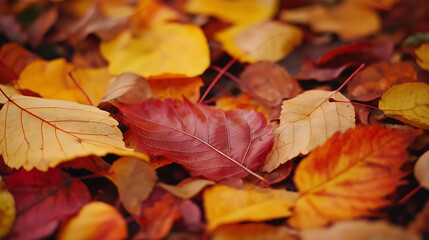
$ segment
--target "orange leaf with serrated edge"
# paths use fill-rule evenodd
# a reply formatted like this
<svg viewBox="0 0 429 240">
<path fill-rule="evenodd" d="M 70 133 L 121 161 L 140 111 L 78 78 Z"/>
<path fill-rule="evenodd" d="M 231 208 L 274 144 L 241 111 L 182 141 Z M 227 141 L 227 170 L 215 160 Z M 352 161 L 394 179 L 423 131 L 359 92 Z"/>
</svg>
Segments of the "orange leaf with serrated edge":
<svg viewBox="0 0 429 240">
<path fill-rule="evenodd" d="M 45 171 L 50 167 L 54 167 L 62 162 L 83 156 L 94 155 L 103 156 L 109 153 L 121 155 L 131 155 L 144 156 L 135 153 L 130 149 L 126 148 L 122 138 L 122 134 L 117 126 L 118 122 L 106 112 L 94 107 L 71 102 L 45 99 L 15 95 L 4 105 L 0 112 L 0 150 L 7 165 L 13 168 L 23 167 L 27 170 L 34 168 Z"/>
<path fill-rule="evenodd" d="M 389 205 L 385 197 L 393 192 L 402 183 L 401 178 L 407 174 L 400 169 L 408 155 L 406 149 L 408 145 L 420 131 L 414 130 L 389 129 L 381 126 L 359 126 L 344 133 L 338 132 L 323 145 L 313 150 L 297 167 L 294 180 L 300 195 L 294 207 L 292 218 L 288 221 L 290 225 L 299 228 L 309 228 L 321 226 L 333 221 L 336 221 L 364 216 L 372 216 L 376 214 L 376 209 Z"/>
</svg>

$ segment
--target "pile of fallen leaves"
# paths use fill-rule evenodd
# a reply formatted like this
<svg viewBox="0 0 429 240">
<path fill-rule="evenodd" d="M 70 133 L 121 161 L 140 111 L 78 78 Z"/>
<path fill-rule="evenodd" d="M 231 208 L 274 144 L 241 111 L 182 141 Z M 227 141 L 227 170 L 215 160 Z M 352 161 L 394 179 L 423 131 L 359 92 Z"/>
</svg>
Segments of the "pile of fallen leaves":
<svg viewBox="0 0 429 240">
<path fill-rule="evenodd" d="M 429 2 L 425 0 L 191 0 L 18 0 L 0 2 L 0 154 L 0 238 L 13 239 L 235 239 L 423 239 L 429 236 Z"/>
</svg>

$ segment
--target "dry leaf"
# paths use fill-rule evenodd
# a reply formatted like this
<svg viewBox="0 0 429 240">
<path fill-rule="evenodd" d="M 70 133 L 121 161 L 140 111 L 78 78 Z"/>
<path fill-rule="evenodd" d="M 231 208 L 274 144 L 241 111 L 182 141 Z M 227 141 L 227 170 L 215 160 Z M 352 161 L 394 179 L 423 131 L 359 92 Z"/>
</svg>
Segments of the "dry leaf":
<svg viewBox="0 0 429 240">
<path fill-rule="evenodd" d="M 39 57 L 16 43 L 7 43 L 1 46 L 0 52 L 0 56 L 4 63 L 13 73 L 17 77 L 25 68 L 27 66 L 32 62 L 40 59 Z M 3 78 L 10 78 L 9 74 L 5 69 L 3 74 L 3 67 L 1 63 L 0 68 L 0 73 Z M 8 81 L 0 81 L 4 83 L 12 80 L 12 79 Z"/>
<path fill-rule="evenodd" d="M 421 155 L 419 159 L 417 161 L 414 167 L 414 174 L 416 178 L 422 187 L 429 189 L 429 151 L 427 151 L 422 155 Z"/>
<path fill-rule="evenodd" d="M 61 163 L 58 167 L 63 168 L 84 169 L 99 175 L 105 175 L 107 171 L 111 168 L 111 165 L 105 161 L 100 157 L 92 155 L 91 156 L 85 157 L 77 158 L 71 161 Z"/>
<path fill-rule="evenodd" d="M 128 212 L 135 215 L 139 215 L 141 212 L 141 203 L 148 198 L 154 187 L 156 182 L 158 179 L 155 171 L 148 163 L 141 159 L 129 157 L 123 157 L 114 162 L 110 170 L 105 177 L 109 178 L 117 186 L 121 201 Z"/>
<path fill-rule="evenodd" d="M 413 126 L 429 130 L 429 85 L 425 83 L 405 83 L 403 84 L 395 85 L 383 95 L 379 103 L 379 108 L 388 116 L 399 120 Z"/>
<path fill-rule="evenodd" d="M 401 178 L 407 174 L 400 169 L 408 156 L 406 148 L 419 132 L 415 130 L 388 129 L 375 124 L 375 126 L 359 126 L 344 133 L 338 132 L 323 145 L 313 150 L 306 158 L 301 161 L 296 170 L 294 180 L 300 195 L 294 207 L 294 212 L 288 222 L 293 226 L 299 228 L 312 228 L 325 225 L 330 222 L 365 216 L 372 216 L 376 214 L 376 209 L 390 204 L 384 197 L 394 192 L 397 186 L 402 184 Z"/>
<path fill-rule="evenodd" d="M 8 96 L 10 97 L 14 95 L 21 95 L 19 91 L 18 91 L 12 86 L 11 86 L 0 84 L 0 87 L 3 92 Z M 5 94 L 0 93 L 0 104 L 4 104 L 9 100 L 3 95 Z"/>
<path fill-rule="evenodd" d="M 225 21 L 235 24 L 249 24 L 271 19 L 276 12 L 277 4 L 278 0 L 236 0 L 232 1 L 228 0 L 218 0 L 214 1 L 210 0 L 190 0 L 186 2 L 185 11 L 195 14 L 201 14 L 210 15 L 218 18 Z"/>
<path fill-rule="evenodd" d="M 112 206 L 102 202 L 94 201 L 84 206 L 75 217 L 72 218 L 62 226 L 57 237 L 61 240 L 73 240 L 77 239 L 82 240 L 111 240 L 126 239 L 128 234 L 126 222 L 117 209 Z"/>
<path fill-rule="evenodd" d="M 369 36 L 379 31 L 381 27 L 381 21 L 376 11 L 368 9 L 350 1 L 346 1 L 330 8 L 320 5 L 315 5 L 289 10 L 283 10 L 280 14 L 280 19 L 286 21 L 293 23 L 306 24 L 310 25 L 313 31 L 321 33 L 330 32 L 336 33 L 344 40 L 349 41 Z"/>
<path fill-rule="evenodd" d="M 307 154 L 316 147 L 322 144 L 337 131 L 344 131 L 355 126 L 355 114 L 353 105 L 349 103 L 328 102 L 330 97 L 339 101 L 350 101 L 339 92 L 335 91 L 309 90 L 292 99 L 283 101 L 280 119 L 280 126 L 274 130 L 274 145 L 272 151 L 267 155 L 267 159 L 262 169 L 269 172 L 275 169 L 281 164 L 301 154 Z"/>
<path fill-rule="evenodd" d="M 190 77 L 202 74 L 210 64 L 209 54 L 209 50 L 206 39 L 201 29 L 197 26 L 174 23 L 168 23 L 144 30 L 134 36 L 130 31 L 125 31 L 111 41 L 102 43 L 100 47 L 103 55 L 109 62 L 109 69 L 112 73 L 117 74 L 124 72 L 134 72 L 144 77 L 155 76 L 170 74 L 184 75 Z"/>
<path fill-rule="evenodd" d="M 246 25 L 239 25 L 231 27 L 217 34 L 215 39 L 222 43 L 225 50 L 232 56 L 239 59 L 242 62 L 248 62 L 252 63 L 264 60 L 273 61 L 278 61 L 286 56 L 296 47 L 301 44 L 302 38 L 302 33 L 300 29 L 294 26 L 279 22 L 273 21 L 268 21 L 266 22 L 258 23 L 250 26 Z"/>
<path fill-rule="evenodd" d="M 84 104 L 90 104 L 90 103 L 87 97 L 91 100 L 92 105 L 98 105 L 107 87 L 108 82 L 112 75 L 108 72 L 107 68 L 87 68 L 89 69 L 76 68 L 64 59 L 61 58 L 56 60 L 48 61 L 41 60 L 33 62 L 24 69 L 20 75 L 18 82 L 20 87 L 23 89 L 27 89 L 38 93 L 45 98 L 72 101 Z M 76 83 L 73 80 L 68 74 L 71 73 Z M 45 86 L 42 88 L 39 86 Z"/>
<path fill-rule="evenodd" d="M 38 17 L 27 27 L 28 31 L 27 30 L 29 37 L 29 43 L 32 47 L 33 48 L 37 48 L 40 44 L 42 42 L 43 38 L 48 31 L 55 23 L 58 19 L 58 9 L 53 7 L 41 13 L 40 13 Z"/>
<path fill-rule="evenodd" d="M 270 115 L 270 110 L 255 100 L 254 100 L 250 94 L 242 93 L 242 94 L 235 96 L 223 96 L 216 101 L 216 107 L 225 111 L 231 110 L 242 109 L 249 111 L 254 110 L 254 111 L 262 113 L 267 119 Z"/>
<path fill-rule="evenodd" d="M 215 182 L 203 179 L 190 179 L 185 182 L 181 182 L 179 185 L 175 186 L 166 184 L 161 182 L 157 185 L 164 189 L 168 191 L 174 195 L 183 199 L 189 199 L 193 197 L 197 194 L 203 189 L 208 186 L 211 185 L 215 184 Z"/>
<path fill-rule="evenodd" d="M 118 122 L 109 116 L 109 113 L 94 107 L 71 102 L 45 99 L 15 95 L 3 107 L 0 112 L 0 134 L 2 138 L 0 142 L 0 150 L 7 165 L 13 168 L 23 167 L 27 170 L 34 168 L 45 171 L 50 167 L 54 167 L 60 163 L 79 157 L 93 154 L 103 156 L 109 153 L 121 155 L 136 155 L 131 149 L 127 149 L 122 139 L 122 134 L 117 127 Z"/>
<path fill-rule="evenodd" d="M 175 99 L 182 100 L 186 98 L 192 102 L 197 102 L 200 97 L 200 89 L 204 84 L 201 78 L 197 76 L 198 77 L 186 78 L 149 78 L 148 81 L 152 91 L 162 99 L 170 98 Z"/>
<path fill-rule="evenodd" d="M 205 190 L 203 196 L 205 212 L 209 230 L 213 230 L 222 225 L 232 223 L 237 223 L 247 221 L 263 221 L 287 217 L 291 215 L 290 207 L 291 209 L 297 196 L 297 193 L 284 190 L 266 189 L 251 185 L 245 185 L 245 189 L 238 189 L 223 185 L 216 185 Z"/>
<path fill-rule="evenodd" d="M 417 62 L 419 66 L 423 69 L 427 71 L 429 71 L 429 43 L 423 43 L 420 47 L 415 50 L 415 53 L 417 57 Z"/>
<path fill-rule="evenodd" d="M 106 102 L 111 100 L 115 100 L 125 104 L 135 104 L 142 103 L 148 100 L 155 99 L 158 97 L 153 93 L 149 84 L 146 79 L 134 73 L 121 73 L 110 80 L 105 93 L 100 102 Z"/>
<path fill-rule="evenodd" d="M 155 0 L 143 0 L 138 2 L 134 8 L 136 12 L 131 16 L 130 21 L 131 28 L 137 29 L 141 29 L 149 26 L 153 26 L 166 23 L 168 22 L 179 21 L 182 16 L 182 13 L 173 8 L 163 1 Z"/>
<path fill-rule="evenodd" d="M 382 221 L 354 220 L 356 221 L 346 221 L 337 223 L 332 226 L 328 228 L 311 229 L 302 231 L 301 234 L 302 240 L 331 240 L 336 239 L 359 240 L 377 239 L 378 240 L 421 240 L 420 236 L 414 232 L 408 231 L 398 226 L 392 225 L 390 223 Z"/>
<path fill-rule="evenodd" d="M 380 97 L 391 87 L 397 84 L 408 82 L 417 82 L 417 74 L 413 67 L 407 63 L 403 62 L 390 63 L 384 62 L 379 62 L 368 66 L 358 73 L 347 86 L 348 96 L 351 100 L 366 101 L 370 101 Z"/>
<path fill-rule="evenodd" d="M 0 178 L 0 238 L 2 239 L 6 237 L 12 229 L 12 228 L 14 224 L 16 215 L 15 202 L 14 198 L 12 195 L 8 190 L 4 182 L 3 181 L 1 175 Z"/>
<path fill-rule="evenodd" d="M 235 239 L 258 240 L 297 240 L 297 232 L 291 229 L 284 226 L 274 226 L 262 223 L 249 223 L 247 224 L 234 224 L 222 226 L 215 230 L 211 238 L 213 240 L 231 240 Z"/>
</svg>

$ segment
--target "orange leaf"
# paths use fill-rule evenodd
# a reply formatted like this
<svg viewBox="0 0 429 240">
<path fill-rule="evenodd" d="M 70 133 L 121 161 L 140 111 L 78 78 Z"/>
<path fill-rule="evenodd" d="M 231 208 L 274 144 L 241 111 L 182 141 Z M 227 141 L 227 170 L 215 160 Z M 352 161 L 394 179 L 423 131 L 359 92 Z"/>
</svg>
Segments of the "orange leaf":
<svg viewBox="0 0 429 240">
<path fill-rule="evenodd" d="M 124 239 L 128 236 L 126 223 L 122 216 L 117 209 L 103 202 L 91 202 L 83 207 L 78 214 L 78 215 L 69 220 L 60 230 L 58 237 L 61 240 L 72 240 L 76 239 L 85 240 L 111 240 Z"/>
<path fill-rule="evenodd" d="M 198 77 L 186 78 L 149 78 L 148 80 L 151 88 L 154 93 L 158 95 L 162 99 L 169 98 L 181 100 L 185 97 L 192 102 L 197 102 L 200 97 L 200 88 L 204 85 L 202 79 Z"/>
<path fill-rule="evenodd" d="M 19 75 L 26 67 L 28 65 L 34 61 L 40 59 L 38 56 L 32 53 L 21 46 L 15 43 L 7 43 L 2 46 L 0 50 L 0 56 L 1 58 L 7 66 L 13 73 L 17 78 Z M 9 73 L 3 70 L 4 65 L 0 64 L 0 75 L 4 78 L 10 78 Z M 8 81 L 1 80 L 2 84 L 3 83 Z"/>
<path fill-rule="evenodd" d="M 270 115 L 270 110 L 265 107 L 261 104 L 255 100 L 254 100 L 250 94 L 243 93 L 237 96 L 223 96 L 216 101 L 216 107 L 226 111 L 230 110 L 243 109 L 248 111 L 253 110 L 257 112 L 260 112 L 268 119 Z"/>
<path fill-rule="evenodd" d="M 323 145 L 313 150 L 298 166 L 293 180 L 301 194 L 296 203 L 292 217 L 289 221 L 290 225 L 300 228 L 310 228 L 324 225 L 330 222 L 363 216 L 371 216 L 376 214 L 376 209 L 390 204 L 384 197 L 390 194 L 402 183 L 401 178 L 407 175 L 399 169 L 408 156 L 406 149 L 408 145 L 419 132 L 415 130 L 388 129 L 380 126 L 359 126 L 344 133 L 337 133 L 333 136 Z"/>
<path fill-rule="evenodd" d="M 240 224 L 228 225 L 222 226 L 215 230 L 211 238 L 213 240 L 241 239 L 252 240 L 297 240 L 297 234 L 295 230 L 288 228 L 284 226 L 274 226 L 262 223 L 250 223 L 246 224 Z"/>
</svg>

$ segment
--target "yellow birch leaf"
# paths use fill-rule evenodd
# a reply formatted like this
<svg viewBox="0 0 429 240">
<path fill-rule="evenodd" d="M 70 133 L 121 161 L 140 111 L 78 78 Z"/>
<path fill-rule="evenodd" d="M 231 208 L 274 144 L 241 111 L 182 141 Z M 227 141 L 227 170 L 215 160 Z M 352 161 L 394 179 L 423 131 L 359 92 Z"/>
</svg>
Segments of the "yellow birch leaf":
<svg viewBox="0 0 429 240">
<path fill-rule="evenodd" d="M 429 189 L 429 151 L 426 151 L 417 161 L 414 168 L 414 174 L 416 178 L 422 187 Z"/>
<path fill-rule="evenodd" d="M 301 44 L 302 38 L 302 31 L 298 28 L 284 23 L 273 21 L 267 21 L 250 26 L 246 25 L 239 25 L 231 27 L 217 34 L 215 39 L 222 43 L 225 50 L 232 56 L 239 59 L 242 62 L 248 62 L 252 63 L 263 60 L 274 61 L 280 60 L 286 56 L 297 46 Z"/>
<path fill-rule="evenodd" d="M 224 224 L 235 223 L 246 221 L 262 221 L 291 216 L 291 209 L 298 194 L 294 192 L 290 192 L 283 190 L 266 189 L 257 187 L 252 185 L 246 185 L 244 189 L 238 189 L 223 185 L 216 185 L 205 190 L 203 195 L 204 205 L 209 230 L 213 230 L 219 226 Z"/>
<path fill-rule="evenodd" d="M 117 75 L 123 72 L 134 72 L 144 77 L 155 76 L 170 74 L 184 75 L 188 77 L 196 76 L 201 74 L 206 70 L 210 63 L 209 52 L 207 41 L 201 29 L 194 25 L 189 24 L 167 23 L 155 27 L 142 30 L 135 36 L 129 31 L 125 31 L 114 39 L 108 42 L 101 43 L 101 53 L 106 58 L 109 63 L 109 71 Z"/>
<path fill-rule="evenodd" d="M 15 220 L 16 214 L 15 201 L 13 196 L 8 190 L 1 177 L 0 178 L 0 239 L 2 239 L 7 236 L 10 231 L 12 228 Z"/>
<path fill-rule="evenodd" d="M 73 240 L 77 239 L 82 240 L 111 240 L 126 239 L 128 234 L 127 229 L 126 222 L 117 209 L 112 206 L 102 202 L 91 202 L 83 207 L 78 214 L 67 222 L 62 226 L 58 235 L 58 239 L 63 240 Z"/>
<path fill-rule="evenodd" d="M 92 102 L 92 105 L 98 105 L 106 90 L 109 81 L 112 76 L 106 68 L 86 68 L 88 69 L 77 68 L 73 65 L 68 63 L 65 59 L 62 58 L 51 61 L 39 60 L 33 62 L 24 69 L 20 75 L 18 80 L 19 86 L 23 89 L 27 89 L 40 94 L 44 98 L 72 101 L 84 104 L 91 104 L 85 95 L 86 94 Z M 72 79 L 68 74 L 71 73 L 76 83 Z M 80 86 L 83 90 L 79 89 Z"/>
<path fill-rule="evenodd" d="M 212 185 L 216 183 L 213 181 L 208 180 L 204 179 L 194 179 L 182 184 L 181 184 L 177 186 L 165 184 L 161 182 L 161 183 L 157 184 L 164 189 L 168 191 L 174 195 L 183 199 L 189 199 L 193 197 L 198 194 L 201 190 L 210 185 Z"/>
<path fill-rule="evenodd" d="M 418 59 L 417 60 L 418 65 L 423 69 L 427 71 L 429 71 L 429 43 L 423 43 L 420 47 L 415 50 L 416 55 Z"/>
<path fill-rule="evenodd" d="M 17 95 L 21 95 L 19 91 L 17 90 L 12 86 L 4 85 L 5 84 L 0 84 L 0 87 L 7 96 Z M 0 104 L 5 104 L 8 100 L 4 95 L 0 93 Z"/>
<path fill-rule="evenodd" d="M 414 83 L 407 83 L 396 85 L 387 91 L 382 97 L 379 103 L 379 108 L 388 116 L 396 119 L 416 127 L 429 130 L 429 85 L 425 83 L 416 82 Z"/>
<path fill-rule="evenodd" d="M 271 152 L 268 155 L 263 170 L 271 172 L 281 164 L 301 154 L 307 154 L 316 147 L 322 144 L 336 132 L 339 131 L 343 132 L 355 126 L 355 114 L 353 105 L 349 103 L 328 102 L 330 98 L 340 101 L 350 101 L 338 91 L 309 90 L 289 100 L 285 100 L 282 105 L 279 128 L 274 130 L 274 145 Z"/>
<path fill-rule="evenodd" d="M 201 14 L 210 15 L 218 18 L 225 21 L 236 24 L 245 24 L 254 23 L 266 20 L 271 19 L 277 10 L 278 0 L 233 0 L 235 1 L 227 0 L 188 0 L 185 6 L 185 11 L 196 14 Z"/>
<path fill-rule="evenodd" d="M 142 156 L 143 154 L 135 153 L 130 149 L 126 148 L 122 138 L 122 134 L 117 126 L 118 122 L 110 116 L 108 112 L 103 111 L 95 107 L 71 102 L 15 95 L 3 107 L 0 112 L 0 152 L 3 156 L 5 162 L 9 167 L 16 168 L 24 167 L 27 171 L 36 168 L 44 172 L 50 167 L 54 167 L 63 162 L 79 157 L 91 155 L 103 156 L 109 153 L 121 155 L 129 155 Z"/>
<path fill-rule="evenodd" d="M 115 161 L 106 177 L 110 179 L 117 187 L 122 203 L 128 212 L 137 216 L 141 214 L 141 202 L 145 200 L 150 194 L 158 179 L 155 170 L 146 162 L 141 159 L 130 157 L 124 157 Z"/>
</svg>

